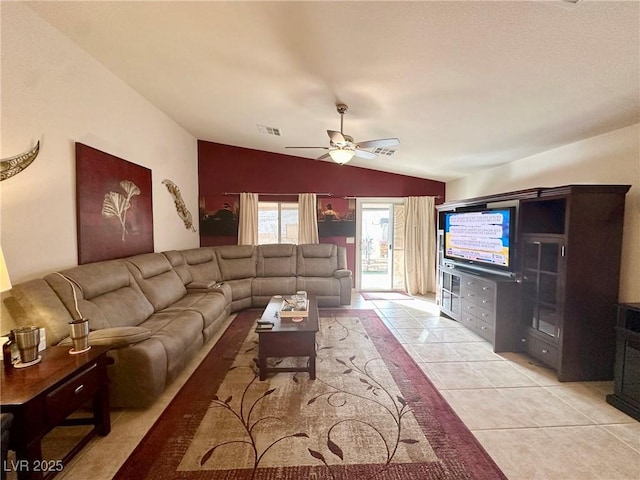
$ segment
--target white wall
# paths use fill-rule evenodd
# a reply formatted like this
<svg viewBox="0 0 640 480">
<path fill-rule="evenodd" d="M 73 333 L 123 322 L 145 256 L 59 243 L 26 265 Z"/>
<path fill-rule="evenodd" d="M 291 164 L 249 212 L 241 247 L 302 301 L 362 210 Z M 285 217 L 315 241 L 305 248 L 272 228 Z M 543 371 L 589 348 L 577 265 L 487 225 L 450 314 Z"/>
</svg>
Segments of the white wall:
<svg viewBox="0 0 640 480">
<path fill-rule="evenodd" d="M 640 302 L 640 123 L 631 126 L 527 158 L 522 159 L 447 183 L 446 188 L 446 196 L 448 201 L 536 187 L 547 187 L 571 184 L 627 184 L 632 186 L 626 197 L 619 301 L 623 303 Z"/>
<path fill-rule="evenodd" d="M 0 239 L 13 284 L 77 264 L 75 184 L 75 142 L 83 143 L 152 170 L 155 251 L 198 247 L 198 233 L 186 229 L 176 212 L 173 200 L 161 180 L 169 179 L 178 185 L 197 226 L 197 142 L 195 138 L 111 73 L 99 63 L 22 3 L 0 1 L 1 27 L 1 120 L 0 157 L 5 158 L 22 153 L 40 140 L 40 153 L 32 165 L 19 174 L 0 183 Z"/>
</svg>

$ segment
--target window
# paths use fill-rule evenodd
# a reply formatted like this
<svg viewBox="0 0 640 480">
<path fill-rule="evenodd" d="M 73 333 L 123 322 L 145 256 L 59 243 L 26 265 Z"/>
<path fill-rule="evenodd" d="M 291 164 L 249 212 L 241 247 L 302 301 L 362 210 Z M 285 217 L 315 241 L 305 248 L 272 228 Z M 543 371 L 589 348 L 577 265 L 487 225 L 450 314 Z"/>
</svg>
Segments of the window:
<svg viewBox="0 0 640 480">
<path fill-rule="evenodd" d="M 298 238 L 298 202 L 259 202 L 258 207 L 258 243 L 263 244 L 286 243 L 297 244 Z"/>
</svg>

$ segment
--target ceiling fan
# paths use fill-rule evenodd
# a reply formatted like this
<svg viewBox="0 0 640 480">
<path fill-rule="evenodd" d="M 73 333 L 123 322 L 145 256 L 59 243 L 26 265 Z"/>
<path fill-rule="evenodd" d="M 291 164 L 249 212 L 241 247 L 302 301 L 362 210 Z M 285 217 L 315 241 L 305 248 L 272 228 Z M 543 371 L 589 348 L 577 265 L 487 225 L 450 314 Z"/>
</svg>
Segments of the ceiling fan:
<svg viewBox="0 0 640 480">
<path fill-rule="evenodd" d="M 340 103 L 336 105 L 337 111 L 340 115 L 340 131 L 327 130 L 328 135 L 330 140 L 329 147 L 285 147 L 296 149 L 311 148 L 328 150 L 328 153 L 324 154 L 316 158 L 319 160 L 330 158 L 335 162 L 341 165 L 345 164 L 351 160 L 354 156 L 363 159 L 372 159 L 376 157 L 376 154 L 368 151 L 365 149 L 392 147 L 400 144 L 399 138 L 393 138 L 370 140 L 362 142 L 354 142 L 352 137 L 343 133 L 343 123 L 344 115 L 348 109 L 348 105 Z"/>
</svg>

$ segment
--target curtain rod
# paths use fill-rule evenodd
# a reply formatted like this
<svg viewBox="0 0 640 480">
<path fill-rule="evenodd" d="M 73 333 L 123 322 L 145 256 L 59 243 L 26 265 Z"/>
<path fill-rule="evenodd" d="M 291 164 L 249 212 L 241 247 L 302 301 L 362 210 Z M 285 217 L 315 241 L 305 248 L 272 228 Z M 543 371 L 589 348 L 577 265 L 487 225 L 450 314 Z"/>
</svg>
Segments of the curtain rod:
<svg viewBox="0 0 640 480">
<path fill-rule="evenodd" d="M 258 193 L 258 195 L 269 196 L 288 196 L 299 195 L 302 193 L 306 193 L 304 192 L 299 192 L 297 193 Z M 222 195 L 240 195 L 240 193 L 236 192 L 223 192 Z M 333 194 L 331 193 L 316 193 L 317 196 L 333 196 Z M 252 192 L 250 193 L 254 193 L 256 192 Z M 310 192 L 308 193 L 312 193 L 314 192 Z"/>
<path fill-rule="evenodd" d="M 298 193 L 258 193 L 258 195 L 269 196 L 289 196 L 298 195 L 305 192 L 300 192 Z M 224 192 L 220 195 L 240 195 L 240 192 Z M 368 197 L 343 196 L 342 198 L 345 199 L 368 198 Z M 333 193 L 316 193 L 317 196 L 333 196 Z M 438 195 L 437 196 L 433 196 L 433 198 L 441 200 L 442 196 Z M 313 193 L 312 191 L 308 193 Z M 402 198 L 401 196 L 397 198 Z M 251 192 L 254 193 L 256 192 Z"/>
<path fill-rule="evenodd" d="M 378 198 L 376 197 L 370 197 L 366 196 L 364 197 L 348 196 L 344 196 L 341 198 L 346 199 L 354 199 L 361 198 L 359 199 Z M 439 195 L 433 196 L 431 194 L 431 198 L 432 197 L 436 199 L 440 199 L 443 197 Z M 386 198 L 406 198 L 404 197 L 383 197 Z M 430 195 L 427 195 L 428 198 Z"/>
</svg>

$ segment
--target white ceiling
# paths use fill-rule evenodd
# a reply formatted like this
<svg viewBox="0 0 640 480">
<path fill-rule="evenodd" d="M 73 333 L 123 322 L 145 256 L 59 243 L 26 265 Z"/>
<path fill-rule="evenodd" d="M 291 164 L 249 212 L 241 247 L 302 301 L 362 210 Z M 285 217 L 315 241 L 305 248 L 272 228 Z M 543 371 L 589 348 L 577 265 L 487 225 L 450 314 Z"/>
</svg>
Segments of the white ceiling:
<svg viewBox="0 0 640 480">
<path fill-rule="evenodd" d="M 421 2 L 336 2 L 322 1 L 300 2 L 28 2 L 37 12 L 198 139 L 311 158 L 324 154 L 324 150 L 285 150 L 285 146 L 328 146 L 327 129 L 340 130 L 336 101 L 349 104 L 343 131 L 359 141 L 397 136 L 401 142 L 394 156 L 352 161 L 351 165 L 445 181 L 639 122 L 640 118 L 640 2 L 582 0 L 576 4 L 558 0 L 544 2 L 425 1 Z M 259 134 L 257 124 L 280 128 L 282 137 Z"/>
</svg>

